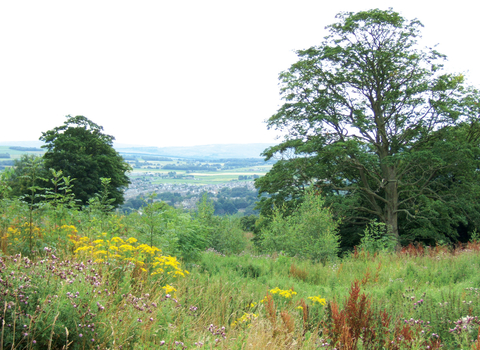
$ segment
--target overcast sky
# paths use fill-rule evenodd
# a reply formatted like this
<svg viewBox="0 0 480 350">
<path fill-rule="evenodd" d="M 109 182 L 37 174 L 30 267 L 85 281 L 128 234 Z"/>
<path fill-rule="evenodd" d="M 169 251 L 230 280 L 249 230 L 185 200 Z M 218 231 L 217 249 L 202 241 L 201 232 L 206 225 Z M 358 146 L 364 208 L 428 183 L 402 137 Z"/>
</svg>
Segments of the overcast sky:
<svg viewBox="0 0 480 350">
<path fill-rule="evenodd" d="M 418 18 L 425 26 L 423 33 L 425 45 L 439 44 L 437 50 L 449 56 L 448 68 L 455 72 L 465 72 L 471 84 L 480 88 L 478 21 L 480 4 L 473 1 L 389 1 L 385 0 L 327 1 L 278 1 L 247 0 L 141 1 L 66 1 L 6 1 L 0 0 L 0 141 L 23 141 L 38 140 L 42 132 L 63 124 L 66 115 L 83 115 L 100 125 L 120 143 L 154 146 L 185 146 L 224 143 L 275 142 L 276 132 L 267 130 L 265 122 L 280 106 L 278 74 L 297 60 L 293 50 L 319 45 L 326 34 L 324 26 L 334 23 L 337 12 L 391 7 L 408 19 Z"/>
</svg>

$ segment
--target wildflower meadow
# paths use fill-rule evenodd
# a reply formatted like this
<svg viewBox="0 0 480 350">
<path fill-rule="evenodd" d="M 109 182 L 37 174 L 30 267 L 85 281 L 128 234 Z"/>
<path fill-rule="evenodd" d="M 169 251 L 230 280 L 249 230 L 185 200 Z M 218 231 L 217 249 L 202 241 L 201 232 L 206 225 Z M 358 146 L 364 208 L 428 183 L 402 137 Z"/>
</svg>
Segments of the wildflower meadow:
<svg viewBox="0 0 480 350">
<path fill-rule="evenodd" d="M 213 217 L 207 204 L 200 204 L 197 212 L 186 212 L 163 206 L 151 207 L 148 215 L 115 213 L 99 205 L 84 209 L 55 207 L 47 202 L 33 208 L 20 200 L 3 198 L 0 202 L 1 255 L 0 260 L 1 349 L 14 349 L 321 349 L 480 349 L 479 331 L 480 323 L 480 243 L 476 240 L 454 246 L 439 245 L 431 247 L 412 244 L 399 250 L 370 250 L 361 246 L 339 257 L 321 261 L 288 256 L 281 252 L 259 253 L 251 241 L 252 235 L 242 231 L 234 218 Z"/>
</svg>

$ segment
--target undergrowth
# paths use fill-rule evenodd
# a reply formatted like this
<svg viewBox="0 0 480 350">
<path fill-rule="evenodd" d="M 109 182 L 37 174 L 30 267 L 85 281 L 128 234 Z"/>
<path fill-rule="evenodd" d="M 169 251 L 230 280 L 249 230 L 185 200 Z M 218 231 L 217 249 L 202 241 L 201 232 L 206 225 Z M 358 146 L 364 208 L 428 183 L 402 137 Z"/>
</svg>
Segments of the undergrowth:
<svg viewBox="0 0 480 350">
<path fill-rule="evenodd" d="M 137 231 L 138 216 L 132 221 L 128 218 L 106 213 L 65 211 L 62 219 L 49 217 L 49 211 L 35 213 L 28 222 L 29 215 L 4 206 L 1 213 L 2 251 L 0 258 L 0 315 L 2 323 L 0 349 L 148 349 L 162 347 L 173 349 L 215 348 L 230 349 L 479 349 L 480 279 L 480 244 L 476 242 L 450 247 L 443 246 L 427 247 L 410 245 L 397 252 L 385 250 L 379 253 L 361 249 L 333 262 L 317 263 L 280 254 L 257 255 L 250 251 L 230 256 L 212 249 L 199 253 L 195 260 L 177 258 L 168 253 L 172 247 L 156 247 L 151 243 L 163 241 Z M 197 224 L 189 222 L 190 229 Z"/>
</svg>

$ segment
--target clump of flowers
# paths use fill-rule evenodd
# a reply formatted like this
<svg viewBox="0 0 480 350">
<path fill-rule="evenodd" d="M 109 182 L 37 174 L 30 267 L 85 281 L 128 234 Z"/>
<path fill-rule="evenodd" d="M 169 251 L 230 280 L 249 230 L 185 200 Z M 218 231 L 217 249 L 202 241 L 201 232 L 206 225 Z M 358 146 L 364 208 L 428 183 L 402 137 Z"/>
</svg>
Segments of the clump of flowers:
<svg viewBox="0 0 480 350">
<path fill-rule="evenodd" d="M 165 274 L 173 278 L 184 277 L 190 272 L 181 268 L 180 262 L 174 257 L 162 255 L 159 248 L 145 244 L 138 244 L 138 240 L 132 237 L 125 240 L 119 237 L 114 237 L 110 239 L 106 239 L 100 238 L 92 241 L 86 237 L 81 237 L 77 235 L 71 235 L 71 240 L 75 246 L 74 252 L 79 255 L 83 255 L 93 257 L 95 262 L 125 262 L 130 263 L 138 267 L 140 271 L 147 272 L 152 276 L 161 274 Z"/>
<path fill-rule="evenodd" d="M 309 300 L 312 300 L 313 304 L 318 303 L 324 306 L 326 305 L 326 300 L 325 298 L 321 298 L 319 294 L 318 296 L 316 296 L 308 297 Z"/>
<path fill-rule="evenodd" d="M 215 343 L 217 343 L 221 340 L 220 337 L 224 339 L 226 339 L 225 327 L 223 326 L 221 327 L 213 325 L 215 324 L 210 324 L 210 325 L 207 329 L 211 334 L 217 337 L 215 340 Z"/>
<path fill-rule="evenodd" d="M 258 315 L 254 313 L 244 313 L 244 315 L 239 318 L 232 323 L 230 327 L 234 328 L 237 326 L 243 325 L 247 325 L 248 323 L 248 327 L 251 327 L 251 323 L 250 322 L 258 318 Z"/>
<path fill-rule="evenodd" d="M 92 260 L 80 261 L 73 259 L 62 260 L 56 256 L 51 248 L 45 247 L 43 250 L 45 255 L 42 259 L 32 260 L 19 254 L 0 258 L 0 301 L 5 307 L 5 312 L 0 315 L 0 319 L 5 325 L 2 337 L 5 343 L 19 344 L 19 348 L 24 348 L 22 344 L 36 344 L 41 348 L 47 348 L 53 331 L 56 335 L 52 341 L 53 348 L 61 348 L 70 339 L 89 348 L 89 344 L 98 345 L 112 341 L 121 342 L 125 341 L 121 332 L 111 335 L 111 322 L 124 324 L 131 332 L 140 327 L 149 327 L 147 325 L 132 323 L 131 319 L 155 321 L 158 303 L 147 293 L 139 293 L 138 287 L 135 291 L 129 283 L 119 286 L 110 284 L 105 269 L 107 262 L 99 263 Z M 70 331 L 70 336 L 64 332 L 65 327 Z M 112 309 L 116 310 L 112 318 Z M 20 332 L 19 325 L 23 325 Z M 44 327 L 51 324 L 51 328 Z"/>
<path fill-rule="evenodd" d="M 272 289 L 269 291 L 272 295 L 277 294 L 287 299 L 291 299 L 292 297 L 298 293 L 293 290 L 294 289 L 282 290 L 277 287 L 273 289 Z M 267 299 L 263 299 L 262 302 L 263 302 Z"/>
<path fill-rule="evenodd" d="M 454 322 L 455 326 L 454 328 L 449 330 L 450 333 L 459 334 L 466 333 L 470 333 L 474 331 L 480 325 L 480 321 L 478 320 L 478 316 L 473 317 L 467 315 Z"/>
</svg>

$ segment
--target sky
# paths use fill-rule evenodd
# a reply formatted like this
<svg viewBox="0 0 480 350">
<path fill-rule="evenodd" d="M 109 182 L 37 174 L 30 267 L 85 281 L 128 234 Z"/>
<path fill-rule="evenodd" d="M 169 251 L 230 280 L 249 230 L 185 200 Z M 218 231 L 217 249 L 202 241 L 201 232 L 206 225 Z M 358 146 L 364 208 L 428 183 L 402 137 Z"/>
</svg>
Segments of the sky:
<svg viewBox="0 0 480 350">
<path fill-rule="evenodd" d="M 478 16 L 480 4 L 470 0 L 444 1 L 378 0 L 350 1 L 300 0 L 290 1 L 252 0 L 232 1 L 228 0 L 138 1 L 109 0 L 57 1 L 0 1 L 0 141 L 37 141 L 43 132 L 63 124 L 66 115 L 83 115 L 104 128 L 105 133 L 114 136 L 117 143 L 162 147 L 241 143 L 277 143 L 278 132 L 267 129 L 266 120 L 276 112 L 282 103 L 279 93 L 278 74 L 297 60 L 294 51 L 320 44 L 326 33 L 324 27 L 335 22 L 335 15 L 343 10 L 354 12 L 376 8 L 385 9 L 391 7 L 407 19 L 417 18 L 426 26 L 422 29 L 424 46 L 438 45 L 437 50 L 449 57 L 446 67 L 449 71 L 465 73 L 470 84 L 480 88 L 480 76 L 478 34 Z"/>
</svg>

